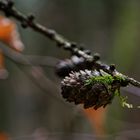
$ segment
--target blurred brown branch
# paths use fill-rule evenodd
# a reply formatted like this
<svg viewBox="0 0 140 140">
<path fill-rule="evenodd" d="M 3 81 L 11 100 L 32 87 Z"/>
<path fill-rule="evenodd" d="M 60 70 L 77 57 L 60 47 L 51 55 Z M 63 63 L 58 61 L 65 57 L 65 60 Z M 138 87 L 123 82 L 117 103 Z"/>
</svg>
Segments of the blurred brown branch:
<svg viewBox="0 0 140 140">
<path fill-rule="evenodd" d="M 9 58 L 13 60 L 17 63 L 24 65 L 37 66 L 41 66 L 54 67 L 59 60 L 59 59 L 52 57 L 46 56 L 30 55 L 25 55 L 16 51 L 15 51 L 12 49 L 7 47 L 2 44 L 0 44 L 0 49 L 3 51 L 4 55 L 8 56 Z"/>
<path fill-rule="evenodd" d="M 65 103 L 62 98 L 61 99 L 57 93 L 59 93 L 60 89 L 58 88 L 59 86 L 53 82 L 48 78 L 47 78 L 45 73 L 43 69 L 39 66 L 48 66 L 52 67 L 56 66 L 54 64 L 59 60 L 54 58 L 45 56 L 27 56 L 13 50 L 1 44 L 0 47 L 2 50 L 5 56 L 9 58 L 12 61 L 30 78 L 34 84 L 36 84 L 43 92 L 52 97 L 58 101 L 59 101 L 65 104 Z M 31 67 L 26 68 L 24 67 L 23 69 L 23 65 L 26 65 Z M 50 89 L 49 87 L 54 87 Z M 42 58 L 44 58 L 43 62 L 42 59 Z"/>
<path fill-rule="evenodd" d="M 10 16 L 14 18 L 20 22 L 21 22 L 22 27 L 26 28 L 29 27 L 33 29 L 35 31 L 39 33 L 56 42 L 59 47 L 63 47 L 66 51 L 67 50 L 76 55 L 85 58 L 85 61 L 89 61 L 93 66 L 93 68 L 100 69 L 101 69 L 106 72 L 112 75 L 116 75 L 116 74 L 120 75 L 125 78 L 128 82 L 129 83 L 140 88 L 140 82 L 134 79 L 122 74 L 117 71 L 114 65 L 109 66 L 98 61 L 99 59 L 99 58 L 96 54 L 93 58 L 92 54 L 91 56 L 89 51 L 88 53 L 87 50 L 83 50 L 78 47 L 77 44 L 75 44 L 69 41 L 53 30 L 45 27 L 38 23 L 34 21 L 35 17 L 32 15 L 26 16 L 22 14 L 22 13 L 17 10 L 16 9 L 13 5 L 14 5 L 13 1 L 9 0 L 4 0 L 6 1 L 1 0 L 0 3 L 0 10 L 4 12 L 6 16 Z"/>
</svg>

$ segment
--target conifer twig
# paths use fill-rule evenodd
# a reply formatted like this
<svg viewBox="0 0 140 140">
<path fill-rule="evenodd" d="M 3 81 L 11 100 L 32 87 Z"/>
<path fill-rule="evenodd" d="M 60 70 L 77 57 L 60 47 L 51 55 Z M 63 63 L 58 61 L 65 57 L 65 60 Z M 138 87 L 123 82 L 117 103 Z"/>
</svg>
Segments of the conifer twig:
<svg viewBox="0 0 140 140">
<path fill-rule="evenodd" d="M 120 73 L 116 71 L 115 66 L 113 65 L 109 66 L 98 61 L 99 59 L 99 57 L 95 55 L 96 56 L 93 56 L 88 52 L 85 50 L 81 50 L 83 49 L 78 48 L 78 45 L 66 39 L 62 36 L 53 30 L 45 27 L 40 24 L 36 22 L 35 21 L 35 17 L 32 15 L 30 15 L 26 16 L 17 10 L 14 6 L 14 5 L 13 1 L 9 0 L 0 0 L 0 11 L 3 11 L 7 17 L 12 17 L 17 20 L 21 23 L 22 27 L 26 28 L 29 27 L 35 31 L 45 36 L 55 42 L 56 42 L 57 46 L 62 47 L 66 50 L 70 51 L 71 53 L 81 57 L 85 58 L 85 61 L 90 61 L 88 62 L 92 63 L 93 67 L 97 69 L 101 69 L 108 73 L 112 75 L 117 74 L 122 75 L 128 82 L 134 86 L 139 87 L 140 89 L 140 82 L 134 79 Z"/>
</svg>

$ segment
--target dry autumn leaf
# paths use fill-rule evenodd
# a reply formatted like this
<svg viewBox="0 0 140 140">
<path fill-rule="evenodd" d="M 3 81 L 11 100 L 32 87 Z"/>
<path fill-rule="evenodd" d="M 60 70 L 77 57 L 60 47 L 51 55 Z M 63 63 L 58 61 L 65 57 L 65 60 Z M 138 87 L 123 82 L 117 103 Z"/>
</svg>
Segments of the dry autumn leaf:
<svg viewBox="0 0 140 140">
<path fill-rule="evenodd" d="M 8 140 L 9 138 L 7 134 L 3 132 L 0 132 L 0 140 Z"/>
<path fill-rule="evenodd" d="M 105 123 L 106 113 L 107 109 L 105 108 L 100 108 L 97 110 L 92 109 L 94 108 L 89 108 L 87 109 L 83 109 L 83 112 L 86 117 L 89 121 L 93 129 L 93 130 L 96 134 L 97 135 L 99 136 L 100 134 L 100 136 L 105 134 Z"/>
<path fill-rule="evenodd" d="M 20 52 L 23 50 L 24 46 L 21 40 L 18 32 L 17 29 L 15 22 L 2 16 L 0 16 L 0 40 L 9 46 L 13 49 L 14 49 Z"/>
<path fill-rule="evenodd" d="M 3 16 L 0 16 L 0 41 L 2 42 L 14 50 L 20 52 L 23 50 L 24 46 L 20 38 L 20 36 L 18 32 L 17 27 L 14 21 L 11 20 Z M 4 56 L 2 50 L 0 50 L 0 79 L 5 79 L 8 75 L 8 73 L 6 69 L 5 70 Z"/>
</svg>

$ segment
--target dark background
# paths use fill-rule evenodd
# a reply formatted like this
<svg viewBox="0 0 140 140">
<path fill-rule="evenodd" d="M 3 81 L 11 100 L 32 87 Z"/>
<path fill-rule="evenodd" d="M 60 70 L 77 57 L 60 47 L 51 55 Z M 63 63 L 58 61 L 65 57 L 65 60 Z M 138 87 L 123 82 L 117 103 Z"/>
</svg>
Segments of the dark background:
<svg viewBox="0 0 140 140">
<path fill-rule="evenodd" d="M 30 13 L 34 13 L 37 21 L 47 27 L 52 28 L 67 38 L 80 44 L 85 44 L 86 48 L 92 50 L 93 53 L 97 52 L 101 54 L 101 59 L 108 64 L 115 63 L 119 71 L 137 79 L 139 81 L 140 77 L 139 73 L 140 69 L 139 61 L 140 43 L 140 0 L 62 0 L 15 0 L 15 6 L 21 11 L 26 14 Z M 53 88 L 53 92 L 57 92 L 60 87 L 60 79 L 55 74 L 53 68 L 47 67 L 43 67 L 47 78 L 51 79 L 52 83 L 48 88 L 48 93 L 44 92 L 30 79 L 26 73 L 14 63 L 7 58 L 6 64 L 9 72 L 9 76 L 7 80 L 0 80 L 0 127 L 1 131 L 4 131 L 12 137 L 16 137 L 31 136 L 40 132 L 49 136 L 63 136 L 63 134 L 73 134 L 78 133 L 77 137 L 80 136 L 90 139 L 88 135 L 92 135 L 93 133 L 91 125 L 81 111 L 76 107 L 70 106 L 69 103 L 64 103 L 50 96 Z M 139 132 L 140 134 L 140 112 L 138 108 L 132 109 L 122 108 L 116 98 L 113 103 L 113 104 L 107 107 L 106 130 L 106 136 L 112 136 L 117 139 L 123 140 L 127 138 L 133 140 L 140 139 Z M 70 54 L 59 48 L 53 42 L 41 35 L 29 29 L 23 30 L 17 21 L 22 39 L 26 47 L 23 53 L 25 54 L 45 56 L 50 56 L 62 59 L 70 57 Z M 134 106 L 140 105 L 139 102 L 139 97 L 132 93 L 122 90 L 122 94 L 127 95 L 129 102 L 134 104 Z M 60 91 L 56 94 L 60 95 Z"/>
</svg>

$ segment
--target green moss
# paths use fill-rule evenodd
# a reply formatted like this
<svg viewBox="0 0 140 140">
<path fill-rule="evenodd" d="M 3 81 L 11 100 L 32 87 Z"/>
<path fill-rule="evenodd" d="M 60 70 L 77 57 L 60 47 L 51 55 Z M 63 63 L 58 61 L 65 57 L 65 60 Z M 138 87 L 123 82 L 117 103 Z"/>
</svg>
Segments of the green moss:
<svg viewBox="0 0 140 140">
<path fill-rule="evenodd" d="M 85 85 L 87 85 L 91 84 L 91 85 L 95 83 L 99 83 L 108 84 L 108 85 L 112 84 L 112 83 L 114 79 L 111 75 L 107 75 L 103 76 L 94 76 L 89 79 L 85 81 Z"/>
<path fill-rule="evenodd" d="M 107 75 L 99 76 L 94 76 L 85 81 L 85 85 L 90 85 L 91 83 L 91 85 L 98 82 L 99 83 L 101 83 L 110 85 L 114 82 L 112 81 L 117 81 L 121 83 L 121 82 L 125 82 L 126 81 L 125 77 L 121 76 L 123 75 L 118 75 L 114 76 L 114 77 L 108 74 Z"/>
<path fill-rule="evenodd" d="M 124 76 L 120 75 L 115 75 L 114 78 L 114 80 L 121 82 L 125 81 L 124 82 L 127 80 L 126 79 Z"/>
<path fill-rule="evenodd" d="M 112 93 L 112 89 L 113 85 L 112 85 L 114 81 L 119 81 L 117 82 L 121 83 L 126 81 L 125 77 L 124 77 L 121 75 L 111 76 L 110 74 L 106 74 L 104 75 L 98 76 L 94 76 L 85 81 L 85 85 L 89 85 L 91 86 L 95 84 L 96 83 L 101 83 L 107 85 L 108 91 L 111 91 Z M 120 90 L 121 84 L 120 87 L 116 88 L 116 89 L 113 94 L 113 95 L 118 97 L 121 105 L 122 107 L 133 108 L 133 105 L 128 103 L 127 102 L 127 97 L 123 97 L 120 93 Z"/>
<path fill-rule="evenodd" d="M 127 100 L 128 99 L 127 96 L 122 96 L 119 91 L 120 90 L 116 90 L 115 92 L 115 96 L 119 97 L 120 103 L 122 107 L 133 108 L 133 105 L 128 103 Z"/>
</svg>

